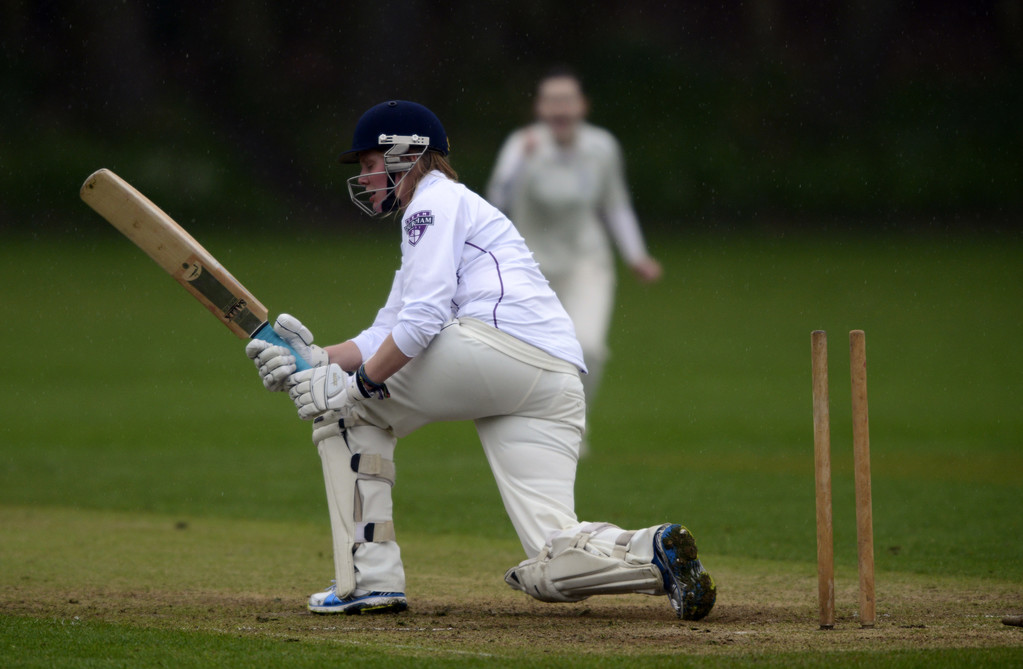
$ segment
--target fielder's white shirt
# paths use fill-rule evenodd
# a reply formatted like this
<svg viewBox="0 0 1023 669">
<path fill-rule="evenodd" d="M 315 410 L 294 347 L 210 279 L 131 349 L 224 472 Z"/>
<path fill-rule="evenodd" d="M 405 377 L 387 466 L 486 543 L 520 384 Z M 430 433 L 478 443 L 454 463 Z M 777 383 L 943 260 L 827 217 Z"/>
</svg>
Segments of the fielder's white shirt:
<svg viewBox="0 0 1023 669">
<path fill-rule="evenodd" d="M 553 281 L 555 276 L 567 273 L 576 260 L 582 258 L 603 257 L 610 266 L 613 260 L 608 232 L 625 261 L 631 265 L 647 256 L 647 252 L 641 231 L 630 201 L 624 174 L 624 164 L 618 143 L 607 130 L 585 123 L 580 124 L 574 143 L 568 147 L 559 146 L 544 123 L 536 123 L 511 134 L 501 149 L 487 189 L 488 200 L 510 216 L 529 243 L 544 273 Z"/>
<path fill-rule="evenodd" d="M 353 339 L 365 359 L 371 357 L 389 333 L 403 354 L 413 358 L 424 350 L 445 324 L 455 318 L 472 317 L 585 371 L 582 352 L 571 321 L 512 222 L 496 208 L 464 186 L 435 171 L 423 177 L 402 216 L 401 268 L 395 274 L 388 300 L 371 327 Z"/>
</svg>

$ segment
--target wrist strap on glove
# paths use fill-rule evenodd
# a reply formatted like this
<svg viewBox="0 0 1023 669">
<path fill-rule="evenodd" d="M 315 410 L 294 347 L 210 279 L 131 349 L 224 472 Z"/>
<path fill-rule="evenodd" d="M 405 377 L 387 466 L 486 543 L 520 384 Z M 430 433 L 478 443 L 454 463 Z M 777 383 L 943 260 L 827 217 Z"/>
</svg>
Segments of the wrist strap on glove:
<svg viewBox="0 0 1023 669">
<path fill-rule="evenodd" d="M 390 394 L 385 384 L 378 384 L 374 382 L 366 375 L 365 368 L 365 363 L 359 367 L 356 376 L 356 384 L 359 391 L 364 398 L 375 397 L 378 399 L 390 398 Z"/>
</svg>

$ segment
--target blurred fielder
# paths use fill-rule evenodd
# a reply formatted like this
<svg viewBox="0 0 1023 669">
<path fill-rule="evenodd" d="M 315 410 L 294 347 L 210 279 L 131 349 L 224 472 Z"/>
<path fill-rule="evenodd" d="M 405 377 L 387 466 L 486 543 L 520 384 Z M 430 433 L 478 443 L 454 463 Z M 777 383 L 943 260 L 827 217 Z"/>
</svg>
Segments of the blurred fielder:
<svg viewBox="0 0 1023 669">
<path fill-rule="evenodd" d="M 648 254 L 641 231 L 630 202 L 619 144 L 609 132 L 585 122 L 588 106 L 579 77 L 567 69 L 554 69 L 538 83 L 535 106 L 536 122 L 511 134 L 501 149 L 487 190 L 488 200 L 513 220 L 573 322 L 589 372 L 583 379 L 587 401 L 594 402 L 608 355 L 607 342 L 616 284 L 612 241 L 636 277 L 645 283 L 659 280 L 663 271 L 660 264 Z"/>
<path fill-rule="evenodd" d="M 700 563 L 692 536 L 683 526 L 667 523 L 629 532 L 608 523 L 580 522 L 575 513 L 573 491 L 586 405 L 579 375 L 585 366 L 570 320 L 511 222 L 497 209 L 459 183 L 447 159 L 449 140 L 438 118 L 426 108 L 413 102 L 391 101 L 370 108 L 357 122 L 351 149 L 341 156 L 342 163 L 357 163 L 362 171 L 348 182 L 354 204 L 371 216 L 383 215 L 401 241 L 401 261 L 388 298 L 371 326 L 350 340 L 324 349 L 314 345 L 311 332 L 293 317 L 281 314 L 274 327 L 314 368 L 295 373 L 294 357 L 284 348 L 256 339 L 245 347 L 268 390 L 287 390 L 303 419 L 314 420 L 313 438 L 322 459 L 334 545 L 335 585 L 311 596 L 307 607 L 315 613 L 397 612 L 407 609 L 404 571 L 391 510 L 396 440 L 433 421 L 473 420 L 507 511 L 528 558 L 505 573 L 506 583 L 543 601 L 578 601 L 595 594 L 628 593 L 667 595 L 678 616 L 694 620 L 707 616 L 715 601 L 715 583 Z M 339 273 L 354 288 L 361 278 L 340 268 Z"/>
</svg>

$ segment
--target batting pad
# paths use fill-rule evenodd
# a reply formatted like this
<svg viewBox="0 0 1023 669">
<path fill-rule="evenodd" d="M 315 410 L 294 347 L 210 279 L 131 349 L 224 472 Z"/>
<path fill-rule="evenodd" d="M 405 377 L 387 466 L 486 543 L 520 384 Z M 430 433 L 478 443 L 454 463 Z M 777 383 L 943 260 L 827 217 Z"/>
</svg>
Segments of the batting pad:
<svg viewBox="0 0 1023 669">
<path fill-rule="evenodd" d="M 325 483 L 332 531 L 336 587 L 336 597 L 343 599 L 352 593 L 356 586 L 353 552 L 356 541 L 355 507 L 357 495 L 357 474 L 351 467 L 352 455 L 340 429 L 339 416 L 332 412 L 315 419 L 312 439 L 317 446 L 321 460 Z"/>
<path fill-rule="evenodd" d="M 655 595 L 664 594 L 663 579 L 657 567 L 648 561 L 640 560 L 628 551 L 634 532 L 621 533 L 610 555 L 589 542 L 600 531 L 612 526 L 605 524 L 594 524 L 590 531 L 583 531 L 574 536 L 561 536 L 553 538 L 536 558 L 524 561 L 506 572 L 505 580 L 510 586 L 545 602 L 578 602 L 592 595 L 633 593 Z"/>
</svg>

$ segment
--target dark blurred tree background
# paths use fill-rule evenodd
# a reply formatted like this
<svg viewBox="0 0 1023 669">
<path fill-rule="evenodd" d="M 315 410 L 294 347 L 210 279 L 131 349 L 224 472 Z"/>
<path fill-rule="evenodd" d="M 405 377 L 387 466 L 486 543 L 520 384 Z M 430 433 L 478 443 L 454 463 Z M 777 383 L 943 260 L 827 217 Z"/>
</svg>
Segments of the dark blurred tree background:
<svg viewBox="0 0 1023 669">
<path fill-rule="evenodd" d="M 1023 209 L 1023 0 L 848 1 L 782 0 L 695 2 L 429 2 L 425 0 L 358 2 L 0 0 L 0 229 L 67 230 L 90 220 L 76 193 L 88 173 L 102 165 L 117 170 L 185 223 L 201 221 L 200 227 L 324 223 L 348 225 L 358 220 L 344 187 L 352 168 L 335 164 L 362 110 L 392 96 L 421 101 L 439 114 L 451 137 L 453 162 L 468 186 L 481 191 L 505 134 L 528 120 L 535 81 L 553 63 L 569 63 L 583 75 L 593 104 L 592 121 L 615 132 L 624 146 L 636 205 L 647 226 L 664 230 L 825 225 L 853 219 L 883 226 L 1013 227 Z"/>
</svg>

